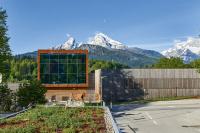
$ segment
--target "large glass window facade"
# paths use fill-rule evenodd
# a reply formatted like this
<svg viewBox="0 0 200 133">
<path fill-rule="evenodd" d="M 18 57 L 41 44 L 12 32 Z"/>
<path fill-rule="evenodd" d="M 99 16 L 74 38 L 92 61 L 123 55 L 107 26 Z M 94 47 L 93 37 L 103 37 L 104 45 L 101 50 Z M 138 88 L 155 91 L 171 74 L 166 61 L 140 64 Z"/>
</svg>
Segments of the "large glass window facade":
<svg viewBox="0 0 200 133">
<path fill-rule="evenodd" d="M 40 54 L 40 78 L 42 83 L 47 84 L 85 84 L 86 82 L 86 54 L 61 54 L 63 53 L 57 54 L 53 54 L 47 53 L 49 54 Z"/>
</svg>

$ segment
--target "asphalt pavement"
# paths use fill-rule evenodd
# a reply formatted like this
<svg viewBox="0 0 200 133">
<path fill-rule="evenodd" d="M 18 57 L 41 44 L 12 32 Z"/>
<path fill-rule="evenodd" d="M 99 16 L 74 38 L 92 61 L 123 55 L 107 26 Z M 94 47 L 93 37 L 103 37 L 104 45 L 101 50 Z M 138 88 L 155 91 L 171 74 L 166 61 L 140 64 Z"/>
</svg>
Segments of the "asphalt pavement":
<svg viewBox="0 0 200 133">
<path fill-rule="evenodd" d="M 118 126 L 122 133 L 176 133 L 200 133 L 200 99 L 191 99 L 187 100 L 165 101 L 154 102 L 146 104 L 135 104 L 121 105 L 117 105 L 113 106 L 113 108 L 112 113 L 116 121 Z"/>
</svg>

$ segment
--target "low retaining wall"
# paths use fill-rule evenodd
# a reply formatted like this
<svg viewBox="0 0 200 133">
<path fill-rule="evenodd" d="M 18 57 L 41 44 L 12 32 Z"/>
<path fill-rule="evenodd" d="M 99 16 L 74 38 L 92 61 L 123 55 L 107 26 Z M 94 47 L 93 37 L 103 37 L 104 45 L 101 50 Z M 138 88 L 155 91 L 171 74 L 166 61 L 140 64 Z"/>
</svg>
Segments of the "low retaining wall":
<svg viewBox="0 0 200 133">
<path fill-rule="evenodd" d="M 105 117 L 104 115 L 105 118 L 106 126 L 108 133 L 120 133 L 120 131 L 117 126 L 115 120 L 114 122 L 114 118 L 113 118 L 111 113 L 108 107 L 104 107 L 105 113 Z"/>
<path fill-rule="evenodd" d="M 19 114 L 23 113 L 27 111 L 31 108 L 33 107 L 28 107 L 30 108 L 24 109 L 23 110 L 13 113 L 11 113 L 0 118 L 0 121 L 2 119 L 6 119 L 12 117 L 14 117 Z"/>
</svg>

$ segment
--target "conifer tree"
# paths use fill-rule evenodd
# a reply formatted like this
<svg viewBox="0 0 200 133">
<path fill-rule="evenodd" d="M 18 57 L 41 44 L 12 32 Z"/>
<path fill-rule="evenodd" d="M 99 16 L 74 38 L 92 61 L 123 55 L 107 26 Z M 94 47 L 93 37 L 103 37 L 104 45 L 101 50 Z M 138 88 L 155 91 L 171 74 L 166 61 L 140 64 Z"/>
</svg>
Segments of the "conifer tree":
<svg viewBox="0 0 200 133">
<path fill-rule="evenodd" d="M 3 76 L 3 80 L 5 80 L 6 77 L 8 77 L 9 70 L 8 59 L 9 59 L 11 55 L 11 51 L 8 43 L 9 39 L 8 35 L 7 34 L 7 29 L 8 31 L 6 23 L 7 21 L 6 22 L 7 16 L 6 11 L 1 8 L 0 9 L 0 74 L 1 72 Z"/>
</svg>

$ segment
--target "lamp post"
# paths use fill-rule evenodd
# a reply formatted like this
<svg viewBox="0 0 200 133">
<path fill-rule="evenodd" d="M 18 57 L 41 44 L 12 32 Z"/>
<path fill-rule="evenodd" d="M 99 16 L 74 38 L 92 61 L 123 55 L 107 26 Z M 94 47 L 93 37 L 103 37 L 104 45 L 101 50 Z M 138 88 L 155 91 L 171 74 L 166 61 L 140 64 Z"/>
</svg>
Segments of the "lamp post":
<svg viewBox="0 0 200 133">
<path fill-rule="evenodd" d="M 110 108 L 112 111 L 112 107 L 113 95 L 113 90 L 112 89 L 114 88 L 111 87 L 110 91 L 111 95 L 110 93 L 111 97 L 110 104 Z M 113 76 L 112 78 L 112 85 L 113 83 Z"/>
<path fill-rule="evenodd" d="M 103 85 L 102 81 L 103 83 L 103 78 L 106 78 L 108 76 L 101 76 L 101 91 L 100 89 L 101 97 L 101 102 L 103 107 L 105 105 L 103 101 Z"/>
<path fill-rule="evenodd" d="M 105 78 L 113 74 L 114 73 L 110 73 L 105 76 L 101 76 L 101 103 L 102 101 L 104 105 L 103 96 L 102 97 L 103 94 L 103 88 L 102 81 L 103 83 L 103 78 Z M 112 110 L 112 105 L 113 93 L 112 88 L 111 86 L 110 93 L 111 98 L 110 101 L 110 107 Z M 116 72 L 117 67 L 116 69 L 116 65 L 114 69 Z M 113 83 L 113 75 L 112 77 L 112 85 Z M 113 60 L 112 61 L 113 63 Z"/>
<path fill-rule="evenodd" d="M 2 83 L 2 74 L 0 72 L 0 83 Z"/>
<path fill-rule="evenodd" d="M 107 77 L 108 76 L 101 76 L 101 101 L 103 105 L 101 106 L 104 106 L 105 105 L 103 99 L 103 84 L 102 86 L 103 82 L 103 79 Z M 111 99 L 110 103 L 110 107 L 112 110 L 112 99 L 113 95 L 112 92 L 113 94 L 112 89 L 111 87 L 110 92 Z M 113 77 L 112 79 L 112 84 L 113 82 Z M 111 75 L 110 73 L 109 75 Z"/>
</svg>

